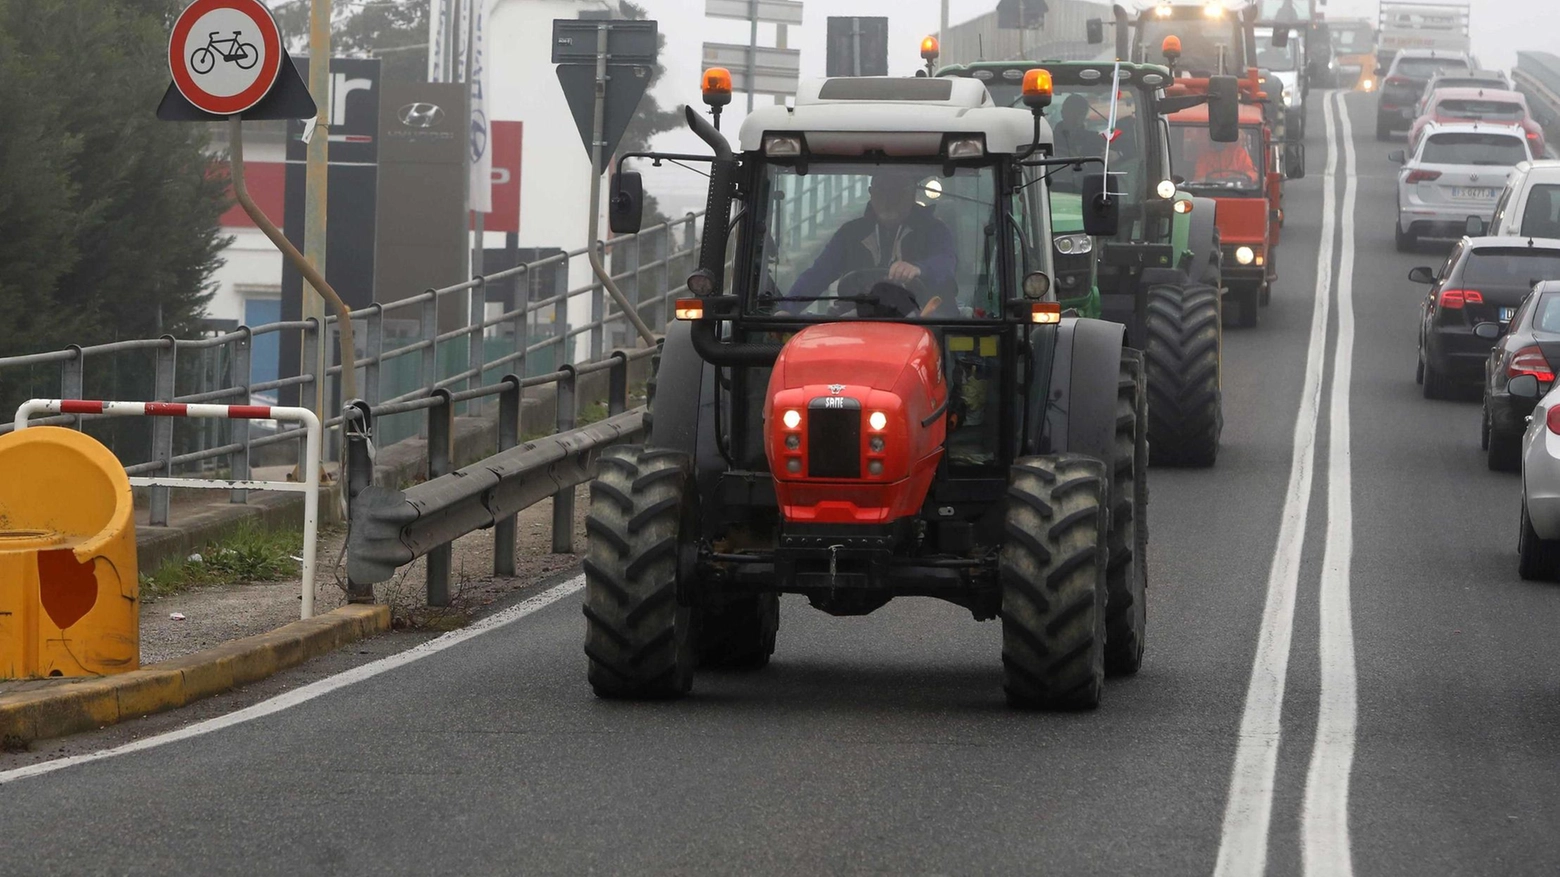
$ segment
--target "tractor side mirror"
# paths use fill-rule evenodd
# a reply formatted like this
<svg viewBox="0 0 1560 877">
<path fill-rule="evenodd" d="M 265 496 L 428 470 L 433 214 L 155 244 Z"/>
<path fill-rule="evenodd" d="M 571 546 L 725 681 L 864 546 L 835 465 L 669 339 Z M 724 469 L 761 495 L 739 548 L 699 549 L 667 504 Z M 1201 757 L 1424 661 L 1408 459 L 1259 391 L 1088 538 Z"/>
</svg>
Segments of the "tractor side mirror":
<svg viewBox="0 0 1560 877">
<path fill-rule="evenodd" d="M 1465 226 L 1465 232 L 1468 237 L 1478 237 L 1482 236 L 1486 233 L 1487 227 L 1486 223 L 1481 217 L 1475 216 L 1469 216 L 1466 221 Z"/>
<path fill-rule="evenodd" d="M 1483 322 L 1476 324 L 1473 328 L 1473 333 L 1479 338 L 1492 341 L 1498 339 L 1501 333 L 1500 327 L 1497 323 L 1487 322 Z"/>
<path fill-rule="evenodd" d="M 1523 374 L 1510 379 L 1507 385 L 1507 392 L 1514 397 L 1531 400 L 1536 400 L 1540 398 L 1540 389 L 1537 377 L 1531 374 Z"/>
<path fill-rule="evenodd" d="M 1084 230 L 1089 236 L 1111 238 L 1118 233 L 1122 196 L 1121 173 L 1109 174 L 1111 184 L 1107 189 L 1107 174 L 1100 173 L 1083 175 L 1081 182 Z"/>
<path fill-rule="evenodd" d="M 609 226 L 614 234 L 624 235 L 638 233 L 642 225 L 644 199 L 641 173 L 633 171 L 622 171 L 613 176 L 609 204 Z"/>
<path fill-rule="evenodd" d="M 1408 278 L 1413 282 L 1423 284 L 1433 284 L 1437 282 L 1437 278 L 1434 272 L 1431 268 L 1424 266 L 1417 266 L 1409 271 Z"/>
<path fill-rule="evenodd" d="M 1292 142 L 1285 145 L 1285 166 L 1287 179 L 1303 179 L 1306 171 L 1306 158 L 1305 143 Z"/>
<path fill-rule="evenodd" d="M 1287 47 L 1289 42 L 1289 29 L 1285 27 L 1275 27 L 1273 31 L 1271 43 L 1273 47 L 1282 49 Z"/>
<path fill-rule="evenodd" d="M 1209 77 L 1208 92 L 1209 97 L 1208 106 L 1210 137 L 1214 142 L 1223 143 L 1237 142 L 1239 138 L 1239 113 L 1238 80 L 1234 76 L 1223 75 Z"/>
<path fill-rule="evenodd" d="M 1405 150 L 1394 150 L 1389 152 L 1387 157 L 1389 161 L 1399 164 L 1405 164 L 1407 159 Z"/>
<path fill-rule="evenodd" d="M 1093 18 L 1086 21 L 1086 36 L 1088 45 L 1098 45 L 1103 43 L 1104 35 L 1104 21 L 1098 18 Z"/>
</svg>

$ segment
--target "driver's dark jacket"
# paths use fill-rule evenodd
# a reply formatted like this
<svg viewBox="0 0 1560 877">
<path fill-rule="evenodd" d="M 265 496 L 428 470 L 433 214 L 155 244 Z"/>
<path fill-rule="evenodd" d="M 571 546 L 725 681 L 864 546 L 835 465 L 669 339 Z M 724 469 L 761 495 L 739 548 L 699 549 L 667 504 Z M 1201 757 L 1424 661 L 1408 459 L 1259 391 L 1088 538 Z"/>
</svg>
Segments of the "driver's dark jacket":
<svg viewBox="0 0 1560 877">
<path fill-rule="evenodd" d="M 834 281 L 852 272 L 877 268 L 885 269 L 897 261 L 909 262 L 921 270 L 921 282 L 935 295 L 951 296 L 955 291 L 954 274 L 957 260 L 952 232 L 928 207 L 916 205 L 899 229 L 891 246 L 885 248 L 873 208 L 869 203 L 863 216 L 845 223 L 835 234 L 812 266 L 799 276 L 785 298 L 820 296 Z"/>
</svg>

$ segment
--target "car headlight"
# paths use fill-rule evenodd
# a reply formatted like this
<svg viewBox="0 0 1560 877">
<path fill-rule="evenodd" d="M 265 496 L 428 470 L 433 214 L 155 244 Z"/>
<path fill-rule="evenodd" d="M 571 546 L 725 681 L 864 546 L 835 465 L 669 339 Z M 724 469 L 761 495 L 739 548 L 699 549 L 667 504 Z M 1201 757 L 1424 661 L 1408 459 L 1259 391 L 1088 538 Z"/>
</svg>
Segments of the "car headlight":
<svg viewBox="0 0 1560 877">
<path fill-rule="evenodd" d="M 1282 97 L 1286 106 L 1290 107 L 1294 107 L 1296 102 L 1296 96 L 1292 88 L 1287 87 L 1282 90 Z"/>
<path fill-rule="evenodd" d="M 1248 246 L 1241 246 L 1236 250 L 1235 254 L 1237 262 L 1242 265 L 1251 265 L 1255 259 L 1255 254 L 1252 248 Z"/>
<path fill-rule="evenodd" d="M 1086 234 L 1068 234 L 1055 237 L 1055 247 L 1057 252 L 1062 255 L 1082 255 L 1092 252 L 1092 238 Z"/>
</svg>

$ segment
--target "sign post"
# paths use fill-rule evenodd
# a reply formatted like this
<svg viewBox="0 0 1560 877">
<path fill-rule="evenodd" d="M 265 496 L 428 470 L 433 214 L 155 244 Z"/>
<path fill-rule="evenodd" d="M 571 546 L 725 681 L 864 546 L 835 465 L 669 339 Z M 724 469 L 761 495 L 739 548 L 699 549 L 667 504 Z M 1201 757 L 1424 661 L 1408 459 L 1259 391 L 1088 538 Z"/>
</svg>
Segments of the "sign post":
<svg viewBox="0 0 1560 877">
<path fill-rule="evenodd" d="M 558 65 L 558 76 L 591 157 L 590 213 L 587 244 L 590 264 L 596 276 L 647 345 L 655 344 L 655 336 L 634 305 L 620 290 L 603 263 L 596 245 L 599 228 L 601 177 L 645 91 L 658 53 L 656 21 L 627 21 L 554 19 L 553 61 Z M 592 73 L 589 127 L 581 111 L 585 105 L 582 85 L 585 70 Z M 615 109 L 614 118 L 622 121 L 608 126 L 609 104 Z"/>
<path fill-rule="evenodd" d="M 172 81 L 156 113 L 164 121 L 228 121 L 232 182 L 235 198 L 255 223 L 337 313 L 341 348 L 343 396 L 356 398 L 354 339 L 348 308 L 312 261 L 297 250 L 251 198 L 244 183 L 242 120 L 310 119 L 319 111 L 287 53 L 274 19 L 260 0 L 195 0 L 180 14 L 173 27 L 169 45 L 169 67 Z"/>
</svg>

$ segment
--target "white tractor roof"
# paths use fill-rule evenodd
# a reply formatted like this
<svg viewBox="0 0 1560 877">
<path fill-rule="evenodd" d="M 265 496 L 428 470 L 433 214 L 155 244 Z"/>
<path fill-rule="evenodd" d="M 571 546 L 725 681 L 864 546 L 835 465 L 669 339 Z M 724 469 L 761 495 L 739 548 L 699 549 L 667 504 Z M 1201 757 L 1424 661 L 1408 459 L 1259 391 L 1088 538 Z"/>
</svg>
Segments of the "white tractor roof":
<svg viewBox="0 0 1560 877">
<path fill-rule="evenodd" d="M 741 128 L 740 143 L 742 151 L 759 152 L 765 133 L 799 132 L 805 134 L 809 151 L 815 155 L 855 156 L 878 151 L 895 156 L 938 156 L 946 133 L 984 134 L 988 154 L 1012 154 L 1030 145 L 1034 135 L 1034 121 L 1028 110 L 995 106 L 983 81 L 964 77 L 852 77 L 801 81 L 793 108 L 777 106 L 759 108 L 745 118 Z M 1041 144 L 1051 143 L 1050 125 L 1041 121 Z"/>
</svg>

